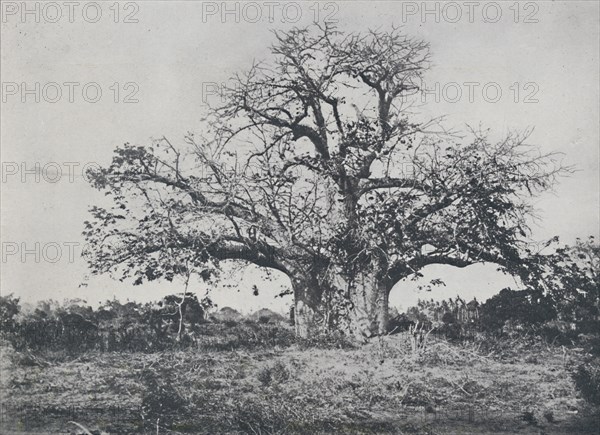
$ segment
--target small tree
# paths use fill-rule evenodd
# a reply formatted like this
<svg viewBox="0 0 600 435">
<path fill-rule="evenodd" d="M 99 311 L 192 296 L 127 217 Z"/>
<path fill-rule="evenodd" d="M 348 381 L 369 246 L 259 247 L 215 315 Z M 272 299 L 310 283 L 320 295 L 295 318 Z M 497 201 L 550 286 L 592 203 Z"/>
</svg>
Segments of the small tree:
<svg viewBox="0 0 600 435">
<path fill-rule="evenodd" d="M 496 295 L 489 299 L 482 307 L 481 323 L 485 330 L 496 332 L 501 332 L 504 325 L 508 322 L 526 327 L 540 325 L 556 317 L 556 311 L 552 299 L 539 290 L 528 290 L 514 291 L 506 287 Z"/>
<path fill-rule="evenodd" d="M 177 334 L 177 340 L 180 341 L 183 334 L 187 328 L 193 330 L 195 326 L 204 321 L 205 317 L 205 308 L 194 294 L 187 293 L 187 294 L 165 296 L 161 302 L 162 306 L 161 315 L 170 320 L 174 326 L 174 330 Z"/>
<path fill-rule="evenodd" d="M 14 330 L 16 322 L 16 317 L 20 311 L 20 298 L 16 297 L 13 297 L 12 293 L 5 296 L 0 296 L 0 333 L 6 334 L 11 332 Z"/>
<path fill-rule="evenodd" d="M 541 253 L 534 256 L 523 274 L 523 278 L 530 288 L 545 292 L 551 299 L 560 320 L 575 323 L 578 327 L 591 331 L 597 331 L 600 324 L 600 245 L 592 235 L 586 240 L 577 239 L 574 245 L 567 245 L 563 247 L 557 247 L 553 253 L 545 255 Z M 554 238 L 546 244 L 550 246 L 558 242 L 558 238 Z"/>
</svg>

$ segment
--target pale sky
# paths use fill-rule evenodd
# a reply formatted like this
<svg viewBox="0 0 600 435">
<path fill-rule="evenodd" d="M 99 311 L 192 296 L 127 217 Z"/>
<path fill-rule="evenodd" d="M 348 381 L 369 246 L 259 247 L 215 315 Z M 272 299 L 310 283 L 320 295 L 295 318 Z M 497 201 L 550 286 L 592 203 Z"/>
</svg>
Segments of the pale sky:
<svg viewBox="0 0 600 435">
<path fill-rule="evenodd" d="M 430 116 L 447 115 L 447 125 L 462 130 L 466 124 L 489 127 L 499 136 L 510 130 L 536 129 L 529 140 L 544 152 L 563 152 L 565 164 L 574 165 L 579 171 L 535 202 L 541 219 L 534 227 L 533 238 L 542 239 L 559 235 L 564 242 L 599 233 L 599 2 L 529 2 L 529 8 L 511 9 L 512 2 L 480 2 L 472 12 L 463 2 L 439 6 L 439 23 L 433 11 L 423 16 L 423 2 L 335 2 L 277 3 L 273 10 L 265 1 L 229 6 L 233 12 L 222 14 L 221 2 L 194 2 L 154 1 L 121 3 L 118 8 L 108 9 L 114 2 L 102 3 L 100 12 L 83 1 L 70 12 L 65 5 L 60 12 L 37 2 L 27 2 L 28 9 L 40 12 L 22 15 L 21 2 L 2 2 L 1 47 L 2 115 L 1 126 L 2 162 L 1 233 L 3 253 L 0 282 L 2 295 L 12 292 L 28 302 L 44 299 L 82 298 L 93 304 L 111 298 L 151 301 L 182 289 L 179 283 L 154 283 L 137 287 L 105 277 L 91 277 L 87 287 L 77 287 L 87 273 L 85 263 L 79 258 L 69 261 L 68 244 L 79 254 L 88 207 L 104 199 L 81 178 L 81 167 L 87 164 L 107 165 L 115 147 L 126 142 L 143 145 L 164 134 L 174 143 L 198 126 L 203 114 L 203 100 L 217 98 L 207 92 L 256 60 L 267 58 L 266 48 L 273 40 L 270 30 L 308 24 L 316 17 L 337 19 L 340 30 L 356 31 L 401 24 L 407 34 L 430 41 L 433 64 L 425 85 L 440 92 L 428 95 L 420 111 Z M 419 297 L 477 296 L 483 300 L 515 281 L 494 271 L 496 267 L 480 265 L 461 270 L 444 267 L 428 269 L 425 280 L 441 276 L 448 286 L 419 295 L 414 290 L 419 283 L 402 283 L 391 294 L 392 305 L 410 306 Z M 247 312 L 265 306 L 280 310 L 290 299 L 272 299 L 286 281 L 265 282 L 251 269 L 232 281 L 238 289 L 215 289 L 212 295 L 220 306 L 228 305 Z M 22 172 L 23 166 L 31 170 L 38 162 L 47 178 L 57 177 L 57 166 L 63 171 L 54 184 Z M 34 255 L 7 255 L 14 249 L 34 249 L 39 242 L 40 262 L 36 264 Z M 256 282 L 261 290 L 259 298 L 251 295 L 250 287 Z M 57 243 L 63 255 L 55 264 L 47 260 L 55 257 Z M 97 88 L 103 92 L 96 103 L 92 102 Z M 75 166 L 73 180 L 69 180 L 69 166 Z M 472 99 L 466 83 L 474 83 Z M 22 95 L 23 85 L 33 93 Z M 72 103 L 69 99 L 69 88 L 74 90 Z M 496 90 L 503 92 L 496 102 Z M 427 5 L 435 12 L 435 2 Z"/>
</svg>

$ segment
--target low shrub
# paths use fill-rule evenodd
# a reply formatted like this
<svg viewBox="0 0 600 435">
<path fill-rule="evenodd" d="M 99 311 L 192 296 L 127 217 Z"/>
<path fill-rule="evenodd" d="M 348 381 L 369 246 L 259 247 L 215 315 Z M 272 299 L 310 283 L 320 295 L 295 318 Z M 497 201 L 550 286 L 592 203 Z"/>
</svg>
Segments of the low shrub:
<svg viewBox="0 0 600 435">
<path fill-rule="evenodd" d="M 243 433 L 256 434 L 273 434 L 288 433 L 298 426 L 298 423 L 302 416 L 300 412 L 285 402 L 273 403 L 271 401 L 255 400 L 245 400 L 238 404 L 233 411 L 231 418 L 233 427 Z"/>
<path fill-rule="evenodd" d="M 585 400 L 594 405 L 600 405 L 600 358 L 594 358 L 589 361 L 578 365 L 576 369 L 572 374 L 576 389 L 577 389 Z"/>
<path fill-rule="evenodd" d="M 186 405 L 185 401 L 174 387 L 173 374 L 168 370 L 164 368 L 160 369 L 146 369 L 141 372 L 141 382 L 145 390 L 142 396 L 141 410 L 146 427 L 153 428 L 158 425 L 169 429 L 179 418 L 186 417 L 181 413 L 185 413 Z"/>
<path fill-rule="evenodd" d="M 223 324 L 205 324 L 200 326 L 196 334 L 196 341 L 198 348 L 203 350 L 220 351 L 230 351 L 236 349 L 242 349 L 249 350 L 254 349 L 278 347 L 283 348 L 289 347 L 297 342 L 294 330 L 286 326 L 267 324 L 260 324 L 253 322 L 242 322 L 231 326 Z"/>
<path fill-rule="evenodd" d="M 267 386 L 274 385 L 278 386 L 288 380 L 290 376 L 290 372 L 284 363 L 278 360 L 274 365 L 269 367 L 265 367 L 258 371 L 257 378 L 263 386 Z"/>
<path fill-rule="evenodd" d="M 528 424 L 533 426 L 537 426 L 538 422 L 534 411 L 526 410 L 527 411 L 523 411 L 520 418 Z"/>
<path fill-rule="evenodd" d="M 299 345 L 302 350 L 310 348 L 327 349 L 354 349 L 358 346 L 351 338 L 339 331 L 333 331 L 329 332 L 324 332 L 313 336 L 309 338 L 301 338 L 297 339 Z"/>
</svg>

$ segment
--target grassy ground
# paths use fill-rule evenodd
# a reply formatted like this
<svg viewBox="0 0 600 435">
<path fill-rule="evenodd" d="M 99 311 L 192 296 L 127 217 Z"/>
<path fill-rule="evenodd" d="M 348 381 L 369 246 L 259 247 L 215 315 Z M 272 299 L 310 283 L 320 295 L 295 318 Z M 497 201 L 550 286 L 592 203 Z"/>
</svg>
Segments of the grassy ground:
<svg viewBox="0 0 600 435">
<path fill-rule="evenodd" d="M 412 356 L 406 337 L 401 334 L 372 341 L 358 348 L 315 348 L 296 343 L 261 346 L 212 346 L 191 350 L 157 353 L 88 353 L 75 358 L 27 355 L 3 347 L 1 380 L 2 392 L 2 433 L 35 432 L 57 432 L 86 433 L 74 421 L 94 433 L 268 433 L 348 433 L 489 434 L 493 433 L 556 434 L 598 433 L 600 425 L 597 412 L 577 398 L 569 373 L 570 367 L 579 359 L 578 350 L 514 342 L 486 351 L 475 345 L 458 345 L 435 339 L 421 355 Z"/>
</svg>

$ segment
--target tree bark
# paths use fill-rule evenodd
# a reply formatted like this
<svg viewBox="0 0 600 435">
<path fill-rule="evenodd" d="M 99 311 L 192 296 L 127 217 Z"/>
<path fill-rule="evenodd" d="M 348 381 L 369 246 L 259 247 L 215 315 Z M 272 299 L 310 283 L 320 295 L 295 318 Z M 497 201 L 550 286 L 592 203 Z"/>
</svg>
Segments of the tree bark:
<svg viewBox="0 0 600 435">
<path fill-rule="evenodd" d="M 371 271 L 359 273 L 350 284 L 349 292 L 352 305 L 350 316 L 350 331 L 355 338 L 362 341 L 373 336 L 387 334 L 389 315 L 389 294 L 390 286 L 388 280 L 381 278 L 378 273 Z"/>
<path fill-rule="evenodd" d="M 293 284 L 295 305 L 294 306 L 294 322 L 296 335 L 302 338 L 308 338 L 318 332 L 320 315 L 319 311 L 322 295 L 320 289 L 313 283 L 309 280 L 294 279 Z"/>
</svg>

